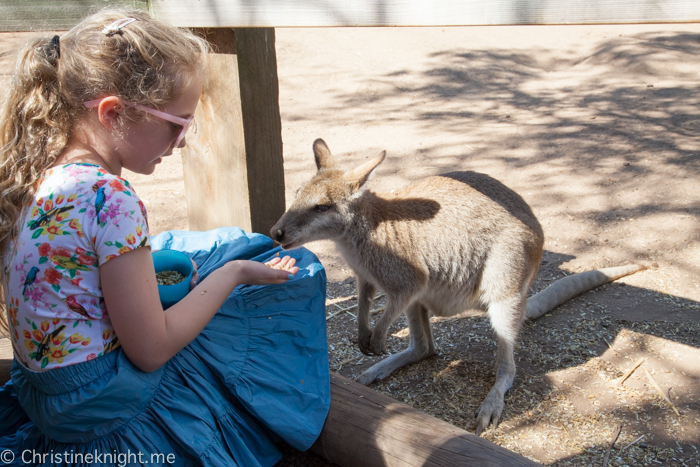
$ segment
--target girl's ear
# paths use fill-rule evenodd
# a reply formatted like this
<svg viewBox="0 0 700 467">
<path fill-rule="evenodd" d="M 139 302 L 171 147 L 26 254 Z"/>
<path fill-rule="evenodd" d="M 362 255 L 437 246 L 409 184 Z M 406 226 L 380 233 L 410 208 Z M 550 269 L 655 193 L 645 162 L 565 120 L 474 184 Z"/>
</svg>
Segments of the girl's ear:
<svg viewBox="0 0 700 467">
<path fill-rule="evenodd" d="M 125 106 L 120 98 L 116 96 L 108 96 L 110 97 L 103 98 L 97 108 L 99 121 L 109 130 L 114 130 L 119 127 L 118 123 L 119 117 L 123 111 Z"/>
</svg>

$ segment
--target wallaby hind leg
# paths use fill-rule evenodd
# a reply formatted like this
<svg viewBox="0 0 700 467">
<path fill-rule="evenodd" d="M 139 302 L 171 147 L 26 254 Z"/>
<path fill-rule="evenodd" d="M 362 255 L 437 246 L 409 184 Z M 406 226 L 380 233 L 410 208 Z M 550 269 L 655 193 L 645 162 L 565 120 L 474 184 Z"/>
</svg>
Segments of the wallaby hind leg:
<svg viewBox="0 0 700 467">
<path fill-rule="evenodd" d="M 363 385 L 368 385 L 376 381 L 384 379 L 397 369 L 407 365 L 415 363 L 435 354 L 434 343 L 433 343 L 430 319 L 430 313 L 428 309 L 419 303 L 414 303 L 407 309 L 406 314 L 408 320 L 410 336 L 410 343 L 407 349 L 399 353 L 388 357 L 372 366 L 360 375 L 356 380 Z"/>
<path fill-rule="evenodd" d="M 511 387 L 515 376 L 516 370 L 514 358 L 514 349 L 516 340 L 524 318 L 525 299 L 521 297 L 514 297 L 507 300 L 491 303 L 488 308 L 488 312 L 491 324 L 497 336 L 498 345 L 496 367 L 496 380 L 492 388 L 478 410 L 477 419 L 476 434 L 479 435 L 492 423 L 497 426 L 504 407 L 504 395 Z"/>
<path fill-rule="evenodd" d="M 358 301 L 358 314 L 357 318 L 358 324 L 358 344 L 361 351 L 365 354 L 370 354 L 370 341 L 372 334 L 369 317 L 374 300 L 376 288 L 373 284 L 357 277 Z"/>
</svg>

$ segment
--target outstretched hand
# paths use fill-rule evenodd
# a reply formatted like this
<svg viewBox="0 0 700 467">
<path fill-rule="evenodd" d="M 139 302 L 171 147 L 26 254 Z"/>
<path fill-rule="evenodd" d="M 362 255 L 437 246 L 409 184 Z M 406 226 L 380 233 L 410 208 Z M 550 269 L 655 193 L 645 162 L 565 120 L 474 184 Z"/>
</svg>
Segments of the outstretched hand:
<svg viewBox="0 0 700 467">
<path fill-rule="evenodd" d="M 285 256 L 281 258 L 276 257 L 269 261 L 264 263 L 266 265 L 271 268 L 279 270 L 285 270 L 294 275 L 298 272 L 299 268 L 295 266 L 296 259 L 289 256 Z"/>
<path fill-rule="evenodd" d="M 300 270 L 295 265 L 296 259 L 286 256 L 282 258 L 277 257 L 265 263 L 261 263 L 253 261 L 243 260 L 235 261 L 238 267 L 238 273 L 242 282 L 251 285 L 260 285 L 279 284 L 284 283 L 291 279 Z"/>
</svg>

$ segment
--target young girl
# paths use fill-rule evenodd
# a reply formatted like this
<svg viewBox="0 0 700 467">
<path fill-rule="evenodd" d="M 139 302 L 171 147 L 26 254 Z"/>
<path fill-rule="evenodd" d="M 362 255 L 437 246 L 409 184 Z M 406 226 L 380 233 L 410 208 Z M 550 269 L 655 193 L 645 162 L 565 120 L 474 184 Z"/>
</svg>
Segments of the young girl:
<svg viewBox="0 0 700 467">
<path fill-rule="evenodd" d="M 325 327 L 325 275 L 315 256 L 303 249 L 280 260 L 269 238 L 230 228 L 203 233 L 169 232 L 150 239 L 145 208 L 128 181 L 121 178 L 122 168 L 147 175 L 177 147 L 185 146 L 185 135 L 202 92 L 207 43 L 190 32 L 167 26 L 140 12 L 106 11 L 88 18 L 59 38 L 36 40 L 20 53 L 0 121 L 0 249 L 4 300 L 15 358 L 11 380 L 0 391 L 0 462 L 11 465 L 130 465 L 135 464 L 272 466 L 281 456 L 275 445 L 282 439 L 301 451 L 309 448 L 321 431 L 330 403 Z M 197 264 L 200 280 L 183 300 L 164 311 L 160 302 L 150 248 L 183 250 Z"/>
</svg>

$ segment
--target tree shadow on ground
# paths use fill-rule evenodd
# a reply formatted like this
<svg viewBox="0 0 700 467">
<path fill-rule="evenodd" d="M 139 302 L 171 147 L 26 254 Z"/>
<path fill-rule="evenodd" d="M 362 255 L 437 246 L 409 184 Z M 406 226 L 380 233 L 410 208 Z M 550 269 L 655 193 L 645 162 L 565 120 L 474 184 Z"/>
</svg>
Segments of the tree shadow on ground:
<svg viewBox="0 0 700 467">
<path fill-rule="evenodd" d="M 700 89 L 690 64 L 700 52 L 700 35 L 688 33 L 646 33 L 607 40 L 585 55 L 562 58 L 566 53 L 551 48 L 524 51 L 455 49 L 434 52 L 412 68 L 399 67 L 394 71 L 370 78 L 374 84 L 352 92 L 338 91 L 331 112 L 338 124 L 348 119 L 389 126 L 409 121 L 423 133 L 425 141 L 413 154 L 392 154 L 390 131 L 387 140 L 388 158 L 378 171 L 374 185 L 390 188 L 434 174 L 455 170 L 485 171 L 523 195 L 543 221 L 560 222 L 571 231 L 572 254 L 581 259 L 586 251 L 614 261 L 664 258 L 687 274 L 700 275 L 700 268 L 684 254 L 675 254 L 689 248 L 700 248 L 700 194 L 696 188 L 700 170 Z M 683 231 L 684 235 L 671 235 L 671 225 Z M 353 163 L 358 156 L 350 156 L 347 163 Z M 392 180 L 381 178 L 392 173 Z"/>
<path fill-rule="evenodd" d="M 611 454 L 611 465 L 651 465 L 651 459 L 664 462 L 674 458 L 687 462 L 698 460 L 696 441 L 700 435 L 700 403 L 696 397 L 700 384 L 700 321 L 695 310 L 700 309 L 700 303 L 678 297 L 670 304 L 669 297 L 643 288 L 625 285 L 624 279 L 588 292 L 564 304 L 539 320 L 525 323 L 517 352 L 518 373 L 513 387 L 506 397 L 506 406 L 499 429 L 487 433 L 487 439 L 516 452 L 526 452 L 540 462 L 558 465 L 591 465 L 600 463 L 610 445 L 599 441 L 602 432 L 608 440 L 617 426 L 622 425 L 621 434 Z M 462 318 L 432 319 L 438 356 L 399 370 L 372 388 L 473 433 L 475 423 L 473 417 L 494 381 L 495 344 L 488 320 L 483 314 L 466 313 Z M 559 268 L 572 257 L 547 251 L 534 291 L 571 272 Z M 342 314 L 345 324 L 333 323 L 329 326 L 329 343 L 335 352 L 352 343 L 355 323 L 350 315 Z M 388 347 L 391 354 L 402 350 L 409 344 L 405 320 L 399 320 L 391 329 Z M 340 364 L 339 372 L 353 378 L 380 359 L 362 356 L 359 363 Z M 667 313 L 660 319 L 636 319 L 634 308 L 646 300 L 645 308 L 656 306 Z M 621 386 L 619 378 L 641 358 L 646 360 Z M 677 416 L 653 384 L 659 385 L 680 412 Z M 337 304 L 342 308 L 354 302 L 348 300 Z M 345 327 L 345 334 L 338 334 L 336 327 Z M 331 351 L 331 366 L 338 365 Z M 644 437 L 623 450 L 640 436 Z"/>
</svg>

